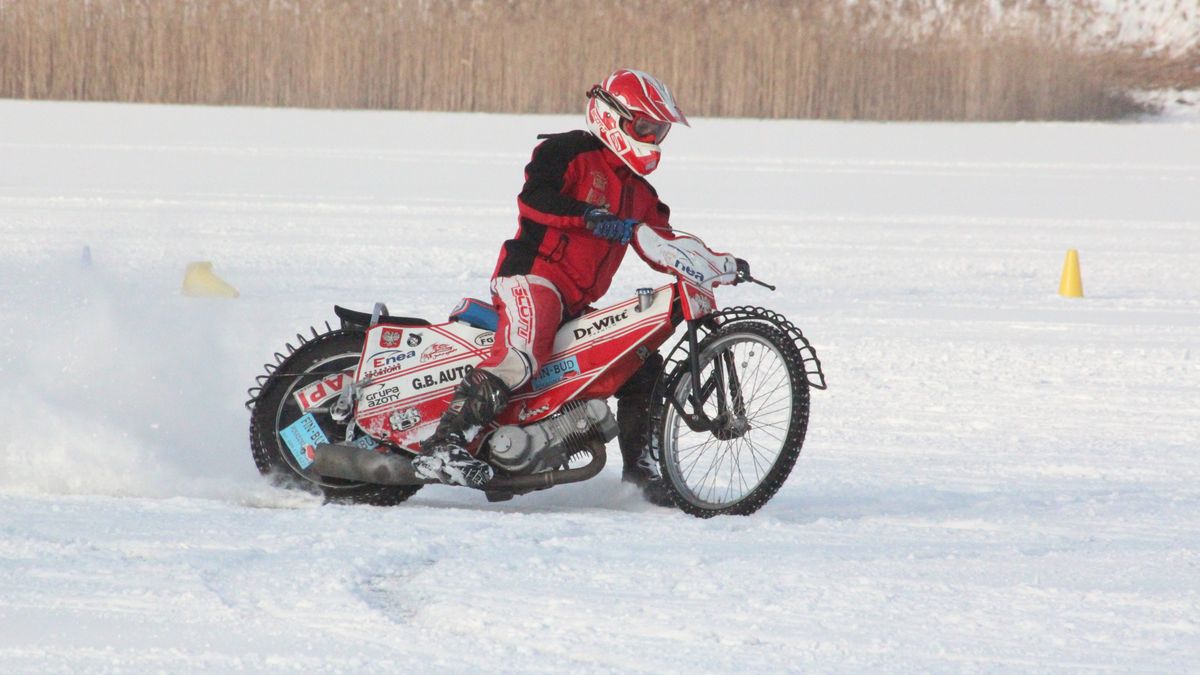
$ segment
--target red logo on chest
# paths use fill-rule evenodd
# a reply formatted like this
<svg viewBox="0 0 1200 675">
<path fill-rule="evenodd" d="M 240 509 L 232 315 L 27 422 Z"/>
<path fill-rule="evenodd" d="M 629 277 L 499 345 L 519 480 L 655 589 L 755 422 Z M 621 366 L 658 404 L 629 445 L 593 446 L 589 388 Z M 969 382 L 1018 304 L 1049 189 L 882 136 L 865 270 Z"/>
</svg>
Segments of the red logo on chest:
<svg viewBox="0 0 1200 675">
<path fill-rule="evenodd" d="M 591 181 L 585 201 L 591 204 L 605 208 L 610 208 L 607 192 L 608 178 L 600 171 L 596 170 L 591 172 L 590 176 Z"/>
</svg>

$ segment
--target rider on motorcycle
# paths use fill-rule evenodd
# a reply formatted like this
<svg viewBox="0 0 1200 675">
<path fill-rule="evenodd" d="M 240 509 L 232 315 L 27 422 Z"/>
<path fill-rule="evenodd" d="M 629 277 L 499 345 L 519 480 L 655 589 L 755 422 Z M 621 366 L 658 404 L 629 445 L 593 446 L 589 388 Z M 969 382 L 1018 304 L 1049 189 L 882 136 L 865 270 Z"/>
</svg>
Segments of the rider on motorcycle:
<svg viewBox="0 0 1200 675">
<path fill-rule="evenodd" d="M 606 292 L 624 256 L 635 225 L 641 223 L 669 232 L 669 210 L 644 177 L 658 167 L 661 143 L 674 123 L 688 124 L 667 87 L 656 78 L 637 70 L 619 69 L 587 93 L 587 131 L 580 130 L 543 136 L 525 170 L 526 182 L 518 197 L 519 227 L 515 238 L 505 241 L 490 285 L 499 319 L 494 345 L 488 358 L 461 381 L 434 434 L 422 443 L 422 452 L 412 463 L 419 476 L 478 488 L 493 477 L 493 468 L 466 450 L 469 441 L 504 409 L 512 393 L 530 381 L 551 353 L 556 332 L 563 321 L 580 315 Z M 662 367 L 662 357 L 654 352 L 618 393 L 618 439 L 624 462 L 623 479 L 639 486 L 649 501 L 665 504 L 670 502 L 648 451 L 650 391 Z"/>
</svg>

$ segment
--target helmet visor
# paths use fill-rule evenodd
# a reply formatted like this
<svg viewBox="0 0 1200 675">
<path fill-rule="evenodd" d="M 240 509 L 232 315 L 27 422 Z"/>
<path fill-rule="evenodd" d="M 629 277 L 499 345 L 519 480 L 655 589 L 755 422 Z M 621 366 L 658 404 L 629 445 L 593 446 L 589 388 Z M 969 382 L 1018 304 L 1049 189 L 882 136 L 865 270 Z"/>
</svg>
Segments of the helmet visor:
<svg viewBox="0 0 1200 675">
<path fill-rule="evenodd" d="M 635 114 L 634 119 L 625 121 L 625 131 L 639 141 L 659 145 L 666 137 L 671 127 L 671 123 L 657 120 L 641 114 Z"/>
</svg>

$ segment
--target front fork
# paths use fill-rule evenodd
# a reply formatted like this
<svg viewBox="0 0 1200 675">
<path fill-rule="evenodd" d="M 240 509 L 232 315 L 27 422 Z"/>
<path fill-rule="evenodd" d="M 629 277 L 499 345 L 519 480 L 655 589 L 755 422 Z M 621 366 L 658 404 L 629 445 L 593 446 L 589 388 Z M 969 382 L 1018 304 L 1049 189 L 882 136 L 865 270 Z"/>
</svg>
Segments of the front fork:
<svg viewBox="0 0 1200 675">
<path fill-rule="evenodd" d="M 712 378 L 702 382 L 697 325 L 699 321 L 687 321 L 687 337 L 689 348 L 689 364 L 692 386 L 687 401 L 693 409 L 689 413 L 673 393 L 669 395 L 671 404 L 676 408 L 690 429 L 697 432 L 707 431 L 717 433 L 734 425 L 734 420 L 744 417 L 746 413 L 740 380 L 732 353 L 724 350 L 714 361 Z M 705 411 L 704 405 L 715 393 L 716 399 L 717 416 L 711 419 Z"/>
</svg>

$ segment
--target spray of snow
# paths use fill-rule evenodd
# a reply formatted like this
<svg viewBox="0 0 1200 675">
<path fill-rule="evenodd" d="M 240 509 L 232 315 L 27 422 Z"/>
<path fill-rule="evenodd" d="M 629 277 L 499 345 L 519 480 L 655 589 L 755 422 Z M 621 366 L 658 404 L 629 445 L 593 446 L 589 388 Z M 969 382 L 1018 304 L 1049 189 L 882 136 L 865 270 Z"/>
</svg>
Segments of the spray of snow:
<svg viewBox="0 0 1200 675">
<path fill-rule="evenodd" d="M 41 274 L 20 281 L 21 291 L 41 301 L 18 325 L 10 325 L 0 404 L 13 417 L 0 444 L 0 487 L 6 491 L 151 496 L 205 496 L 256 500 L 263 486 L 246 455 L 243 425 L 228 422 L 245 418 L 234 393 L 245 386 L 244 376 L 225 364 L 240 363 L 222 327 L 228 324 L 229 306 L 221 301 L 183 298 L 167 279 L 150 278 L 152 292 L 118 276 L 111 261 L 63 258 L 43 266 Z"/>
</svg>

